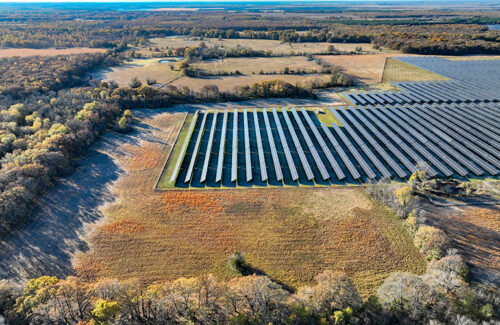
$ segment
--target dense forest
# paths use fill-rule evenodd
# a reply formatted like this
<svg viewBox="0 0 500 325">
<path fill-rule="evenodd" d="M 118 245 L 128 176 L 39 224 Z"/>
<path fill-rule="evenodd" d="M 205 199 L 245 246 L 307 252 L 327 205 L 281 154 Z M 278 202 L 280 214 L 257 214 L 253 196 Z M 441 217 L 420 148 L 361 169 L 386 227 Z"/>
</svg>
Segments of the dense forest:
<svg viewBox="0 0 500 325">
<path fill-rule="evenodd" d="M 114 11 L 56 11 L 59 19 L 54 21 L 50 13 L 6 11 L 0 14 L 0 40 L 0 47 L 23 47 L 36 48 L 59 47 L 98 47 L 122 49 L 128 45 L 147 45 L 147 38 L 175 35 L 186 35 L 221 38 L 251 38 L 280 40 L 286 42 L 345 42 L 354 43 L 369 42 L 407 53 L 460 55 L 465 54 L 500 54 L 500 31 L 490 30 L 486 25 L 472 24 L 486 18 L 490 22 L 496 22 L 497 17 L 481 17 L 475 21 L 471 18 L 459 20 L 450 20 L 438 23 L 426 22 L 367 20 L 340 21 L 329 19 L 318 19 L 295 17 L 270 17 L 256 13 L 229 13 L 221 11 L 181 12 L 143 11 L 118 12 Z"/>
</svg>

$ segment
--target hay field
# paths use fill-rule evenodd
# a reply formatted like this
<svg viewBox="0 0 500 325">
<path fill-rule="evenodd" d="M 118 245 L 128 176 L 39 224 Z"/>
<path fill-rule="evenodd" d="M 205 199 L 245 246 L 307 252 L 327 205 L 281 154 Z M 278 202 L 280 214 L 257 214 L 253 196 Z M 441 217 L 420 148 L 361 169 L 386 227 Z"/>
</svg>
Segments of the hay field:
<svg viewBox="0 0 500 325">
<path fill-rule="evenodd" d="M 273 72 L 280 72 L 287 67 L 292 71 L 304 70 L 309 72 L 314 71 L 321 72 L 322 67 L 302 56 L 289 56 L 287 57 L 262 57 L 228 58 L 221 60 L 206 60 L 192 65 L 208 72 L 222 71 L 229 72 L 234 72 L 237 70 L 244 74 L 257 74 L 262 71 L 266 73 Z"/>
<path fill-rule="evenodd" d="M 256 50 L 266 51 L 271 50 L 275 54 L 306 53 L 322 53 L 327 52 L 328 47 L 333 44 L 338 51 L 354 51 L 356 47 L 361 46 L 364 51 L 377 52 L 370 43 L 322 43 L 318 42 L 296 43 L 286 43 L 276 40 L 246 39 L 227 39 L 205 38 L 201 40 L 198 38 L 186 38 L 175 36 L 176 37 L 156 38 L 150 39 L 151 47 L 166 48 L 174 48 L 190 46 L 198 46 L 202 41 L 208 46 L 212 46 L 216 45 L 233 48 L 238 45 Z"/>
<path fill-rule="evenodd" d="M 22 57 L 35 56 L 47 56 L 66 55 L 86 53 L 102 53 L 108 50 L 107 49 L 95 48 L 75 48 L 53 49 L 42 49 L 20 48 L 6 48 L 4 49 L 0 49 L 0 58 L 16 56 Z"/>
<path fill-rule="evenodd" d="M 377 53 L 379 54 L 357 55 L 322 55 L 317 57 L 333 65 L 341 68 L 344 73 L 353 77 L 356 83 L 356 84 L 365 85 L 381 82 L 386 58 L 390 57 L 405 56 L 410 56 L 394 53 Z"/>
<path fill-rule="evenodd" d="M 383 82 L 396 81 L 416 81 L 439 80 L 449 80 L 442 76 L 408 63 L 392 58 L 387 58 L 383 75 L 382 80 Z"/>
<path fill-rule="evenodd" d="M 155 79 L 159 83 L 167 83 L 180 76 L 180 71 L 175 71 L 170 69 L 169 64 L 163 63 L 159 63 L 160 59 L 155 58 L 153 59 L 135 59 L 130 62 L 120 66 L 99 71 L 92 77 L 108 81 L 113 80 L 117 82 L 121 86 L 128 86 L 130 80 L 136 77 L 145 85 L 147 78 Z"/>
<path fill-rule="evenodd" d="M 282 80 L 292 84 L 307 82 L 315 80 L 327 80 L 330 76 L 323 74 L 315 74 L 293 75 L 278 74 L 274 75 L 253 75 L 231 76 L 223 76 L 199 78 L 192 78 L 183 76 L 171 82 L 170 85 L 179 87 L 182 86 L 187 86 L 194 90 L 198 90 L 207 85 L 217 85 L 220 91 L 226 91 L 231 90 L 236 86 L 241 86 L 245 85 L 250 86 L 254 83 L 270 80 Z"/>
<path fill-rule="evenodd" d="M 312 282 L 315 275 L 326 269 L 347 272 L 366 298 L 392 272 L 397 270 L 423 273 L 426 264 L 413 244 L 410 236 L 400 221 L 383 208 L 366 197 L 361 188 L 290 189 L 274 190 L 184 191 L 155 192 L 153 187 L 183 120 L 184 113 L 166 113 L 153 118 L 143 118 L 140 124 L 151 133 L 143 142 L 125 144 L 116 150 L 127 154 L 118 158 L 126 173 L 115 183 L 113 190 L 117 197 L 116 203 L 103 207 L 104 221 L 95 227 L 90 238 L 91 251 L 76 257 L 76 272 L 84 278 L 114 277 L 119 279 L 136 278 L 146 283 L 211 273 L 222 279 L 230 277 L 225 267 L 227 258 L 234 251 L 243 251 L 252 266 L 293 288 Z"/>
</svg>

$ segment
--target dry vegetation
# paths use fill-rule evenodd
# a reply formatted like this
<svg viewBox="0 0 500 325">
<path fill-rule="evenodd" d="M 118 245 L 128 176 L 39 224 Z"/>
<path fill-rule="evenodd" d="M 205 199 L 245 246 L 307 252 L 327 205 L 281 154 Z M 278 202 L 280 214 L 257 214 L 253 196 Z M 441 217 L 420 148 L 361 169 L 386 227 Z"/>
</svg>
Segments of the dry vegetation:
<svg viewBox="0 0 500 325">
<path fill-rule="evenodd" d="M 187 86 L 194 90 L 198 90 L 204 86 L 209 85 L 216 85 L 222 91 L 232 90 L 236 86 L 246 85 L 250 86 L 254 83 L 270 80 L 282 80 L 292 84 L 308 82 L 315 80 L 328 80 L 329 76 L 324 74 L 289 75 L 281 74 L 275 75 L 254 75 L 232 76 L 223 76 L 199 78 L 192 78 L 183 76 L 169 83 L 174 86 Z"/>
<path fill-rule="evenodd" d="M 447 80 L 447 78 L 434 73 L 411 64 L 392 58 L 387 58 L 387 59 L 383 73 L 382 82 L 397 81 L 416 81 L 439 80 Z"/>
<path fill-rule="evenodd" d="M 424 271 L 425 264 L 402 224 L 386 210 L 366 197 L 361 189 L 354 188 L 202 191 L 178 191 L 156 192 L 152 189 L 170 148 L 160 143 L 173 143 L 185 115 L 177 113 L 162 115 L 142 121 L 151 125 L 157 134 L 151 141 L 119 148 L 128 154 L 120 161 L 128 173 L 113 187 L 119 199 L 115 204 L 104 208 L 105 224 L 96 227 L 90 239 L 92 251 L 77 258 L 77 270 L 82 276 L 97 277 L 138 278 L 146 283 L 212 273 L 222 279 L 227 279 L 226 260 L 231 253 L 238 250 L 245 253 L 248 261 L 256 268 L 287 285 L 294 287 L 313 281 L 313 277 L 324 269 L 341 270 L 350 275 L 365 296 L 372 293 L 382 280 L 396 269 L 420 273 Z"/>
<path fill-rule="evenodd" d="M 365 51 L 375 52 L 372 45 L 368 43 L 323 43 L 317 42 L 291 43 L 283 42 L 276 40 L 250 39 L 223 39 L 205 38 L 201 40 L 199 38 L 168 37 L 164 38 L 154 38 L 150 40 L 152 47 L 165 48 L 167 47 L 172 48 L 198 46 L 202 41 L 208 46 L 212 46 L 217 45 L 227 47 L 235 47 L 239 45 L 257 50 L 266 51 L 271 50 L 275 55 L 279 54 L 302 53 L 322 53 L 327 52 L 328 46 L 333 45 L 339 51 L 354 51 L 356 47 L 360 46 Z"/>
<path fill-rule="evenodd" d="M 341 71 L 353 77 L 357 84 L 366 85 L 381 82 L 386 58 L 391 57 L 403 56 L 402 54 L 388 53 L 378 53 L 380 54 L 358 55 L 318 56 L 320 58 L 333 65 L 341 68 Z"/>
<path fill-rule="evenodd" d="M 322 67 L 302 56 L 291 56 L 289 57 L 259 58 L 255 57 L 229 58 L 222 60 L 209 60 L 194 64 L 193 65 L 208 72 L 220 71 L 229 72 L 234 72 L 237 70 L 244 74 L 257 74 L 261 71 L 265 73 L 280 72 L 287 67 L 292 71 L 316 71 L 320 72 Z"/>
<path fill-rule="evenodd" d="M 106 51 L 106 49 L 94 48 L 76 48 L 54 49 L 42 49 L 20 48 L 6 48 L 4 49 L 0 49 L 0 58 L 16 56 L 22 57 L 33 56 L 46 56 L 65 55 L 85 53 L 101 53 Z"/>
<path fill-rule="evenodd" d="M 102 71 L 98 72 L 97 78 L 108 81 L 113 80 L 117 82 L 121 86 L 128 86 L 129 82 L 136 76 L 143 84 L 146 84 L 147 78 L 153 79 L 160 83 L 167 83 L 180 76 L 180 71 L 172 71 L 168 63 L 159 63 L 160 59 L 155 58 L 153 59 L 135 59 L 132 61 L 121 66 L 115 67 Z"/>
</svg>

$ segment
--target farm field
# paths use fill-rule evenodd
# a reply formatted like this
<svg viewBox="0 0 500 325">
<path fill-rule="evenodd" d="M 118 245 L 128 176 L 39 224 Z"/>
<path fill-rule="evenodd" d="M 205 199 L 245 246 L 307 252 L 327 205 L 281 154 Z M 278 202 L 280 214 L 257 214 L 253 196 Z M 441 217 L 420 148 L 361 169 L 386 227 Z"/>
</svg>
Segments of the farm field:
<svg viewBox="0 0 500 325">
<path fill-rule="evenodd" d="M 146 84 L 147 78 L 155 79 L 159 83 L 168 83 L 180 76 L 180 72 L 171 70 L 168 63 L 159 63 L 160 59 L 155 58 L 153 59 L 134 59 L 133 61 L 117 67 L 113 67 L 108 69 L 99 71 L 94 74 L 94 78 L 100 78 L 107 81 L 113 80 L 121 86 L 128 86 L 129 82 L 136 76 L 143 84 Z"/>
<path fill-rule="evenodd" d="M 335 66 L 340 67 L 343 72 L 353 77 L 357 85 L 367 85 L 381 82 L 382 79 L 386 57 L 410 56 L 396 53 L 376 53 L 378 54 L 360 55 L 319 55 L 317 57 Z"/>
<path fill-rule="evenodd" d="M 330 76 L 323 74 L 311 74 L 297 75 L 277 74 L 275 75 L 253 75 L 231 76 L 222 76 L 198 78 L 194 78 L 183 76 L 170 82 L 169 84 L 177 87 L 186 86 L 192 88 L 190 89 L 198 90 L 207 85 L 215 85 L 222 91 L 232 90 L 236 86 L 250 86 L 254 83 L 270 80 L 282 80 L 292 84 L 306 82 L 316 80 L 327 80 Z"/>
<path fill-rule="evenodd" d="M 261 72 L 268 73 L 281 73 L 285 68 L 289 68 L 291 72 L 303 71 L 310 72 L 321 72 L 322 67 L 302 56 L 289 56 L 287 57 L 280 57 L 262 58 L 258 57 L 232 58 L 227 58 L 222 61 L 220 60 L 208 60 L 192 64 L 192 65 L 201 69 L 207 72 L 218 72 L 216 71 L 233 72 L 238 71 L 244 74 L 257 74 Z"/>
<path fill-rule="evenodd" d="M 382 78 L 382 82 L 397 81 L 417 81 L 440 80 L 449 80 L 444 77 L 424 69 L 422 69 L 414 65 L 392 58 L 387 58 Z"/>
<path fill-rule="evenodd" d="M 333 44 L 337 51 L 354 51 L 356 47 L 361 46 L 363 51 L 372 52 L 378 52 L 378 50 L 374 50 L 372 44 L 366 43 L 325 43 L 319 42 L 315 43 L 311 42 L 307 43 L 287 43 L 276 40 L 246 39 L 225 39 L 205 38 L 201 40 L 197 38 L 187 38 L 175 36 L 176 37 L 156 38 L 150 39 L 151 47 L 166 48 L 172 48 L 198 46 L 202 41 L 208 46 L 215 46 L 215 45 L 233 48 L 239 46 L 247 47 L 254 50 L 269 51 L 276 55 L 282 54 L 301 53 L 322 53 L 327 52 L 329 46 Z"/>
<path fill-rule="evenodd" d="M 326 269 L 345 272 L 352 277 L 356 285 L 365 297 L 372 293 L 385 277 L 395 270 L 423 273 L 426 264 L 411 241 L 411 237 L 399 220 L 378 204 L 367 198 L 361 188 L 346 188 L 221 191 L 180 191 L 158 192 L 152 188 L 184 118 L 184 113 L 165 113 L 155 117 L 143 118 L 141 122 L 145 130 L 152 130 L 150 135 L 139 142 L 125 144 L 118 150 L 125 154 L 117 158 L 125 172 L 112 189 L 118 200 L 103 207 L 104 221 L 95 227 L 89 238 L 91 248 L 89 252 L 78 256 L 76 260 L 76 271 L 86 278 L 116 277 L 120 279 L 137 278 L 146 283 L 211 273 L 222 279 L 230 277 L 226 270 L 226 260 L 231 253 L 238 250 L 243 252 L 253 267 L 288 286 L 295 287 L 312 282 L 315 275 Z"/>
<path fill-rule="evenodd" d="M 4 48 L 0 50 L 0 58 L 16 56 L 22 57 L 35 56 L 46 56 L 65 55 L 85 53 L 101 53 L 107 51 L 107 49 L 95 48 L 75 48 L 53 49 L 42 49 L 20 48 Z"/>
</svg>

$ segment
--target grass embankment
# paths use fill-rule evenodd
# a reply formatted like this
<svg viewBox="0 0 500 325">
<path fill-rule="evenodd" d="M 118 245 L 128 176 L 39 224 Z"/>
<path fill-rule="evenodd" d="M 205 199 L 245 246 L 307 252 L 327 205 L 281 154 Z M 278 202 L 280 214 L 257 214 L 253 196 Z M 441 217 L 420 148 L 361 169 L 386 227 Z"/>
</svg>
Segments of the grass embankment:
<svg viewBox="0 0 500 325">
<path fill-rule="evenodd" d="M 186 139 L 186 136 L 190 138 L 191 134 L 188 134 L 192 122 L 195 114 L 193 113 L 188 113 L 183 124 L 182 128 L 178 134 L 178 138 L 173 145 L 174 146 L 171 150 L 169 156 L 166 161 L 165 166 L 156 185 L 156 188 L 171 188 L 175 187 L 175 182 L 170 182 L 171 176 L 175 169 L 178 160 L 181 155 L 184 156 L 186 152 L 183 152 L 183 145 Z"/>
<path fill-rule="evenodd" d="M 392 58 L 387 58 L 382 78 L 382 82 L 399 81 L 422 81 L 445 80 L 449 80 L 444 77 L 427 70 L 423 69 L 411 64 Z"/>
<path fill-rule="evenodd" d="M 160 142 L 153 138 L 147 142 L 118 149 L 130 154 L 121 158 L 123 167 L 127 172 L 113 188 L 120 200 L 104 209 L 105 223 L 96 227 L 90 239 L 91 251 L 77 258 L 77 272 L 82 276 L 92 278 L 112 277 L 122 279 L 135 278 L 148 283 L 211 273 L 222 279 L 230 278 L 225 266 L 228 256 L 235 251 L 243 251 L 252 266 L 291 287 L 312 283 L 315 275 L 326 269 L 345 272 L 351 277 L 364 296 L 372 294 L 384 278 L 394 271 L 424 272 L 425 264 L 402 223 L 385 209 L 368 199 L 361 188 L 283 189 L 279 190 L 259 189 L 232 191 L 176 191 L 156 192 L 152 187 L 168 153 Z M 163 114 L 156 119 L 143 121 L 159 129 L 157 138 L 172 143 L 177 135 L 183 114 Z"/>
</svg>

